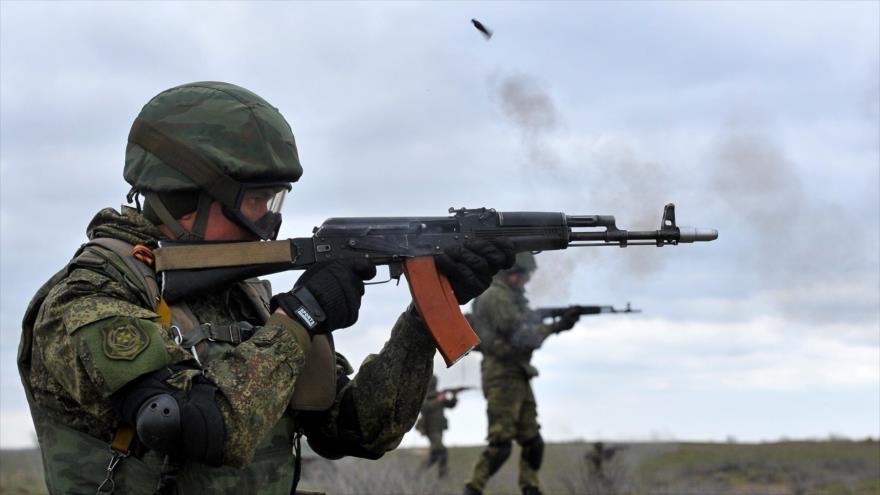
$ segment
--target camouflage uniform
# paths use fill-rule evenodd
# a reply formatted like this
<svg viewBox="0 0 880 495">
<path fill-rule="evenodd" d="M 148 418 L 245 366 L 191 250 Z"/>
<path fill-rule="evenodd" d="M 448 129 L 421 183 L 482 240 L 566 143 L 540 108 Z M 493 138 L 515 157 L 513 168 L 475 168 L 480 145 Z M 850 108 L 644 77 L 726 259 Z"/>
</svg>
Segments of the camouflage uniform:
<svg viewBox="0 0 880 495">
<path fill-rule="evenodd" d="M 124 178 L 132 185 L 128 202 L 144 195 L 143 209 L 101 210 L 87 228 L 89 240 L 67 265 L 40 288 L 26 311 L 17 361 L 42 451 L 46 482 L 51 493 L 91 493 L 117 490 L 127 493 L 259 493 L 289 493 L 299 474 L 292 450 L 298 451 L 302 434 L 317 454 L 333 459 L 348 455 L 376 459 L 395 447 L 415 422 L 433 366 L 434 345 L 416 311 L 411 307 L 399 317 L 383 350 L 366 358 L 354 379 L 348 361 L 334 352 L 331 332 L 356 323 L 365 281 L 376 268 L 364 262 L 359 269 L 338 261 L 311 265 L 291 291 L 272 296 L 267 282 L 248 280 L 174 301 L 170 308 L 161 297 L 149 253 L 164 238 L 196 242 L 275 239 L 279 230 L 284 196 L 303 173 L 291 127 L 277 109 L 257 95 L 241 87 L 221 82 L 196 82 L 162 91 L 144 106 L 129 131 Z M 510 242 L 470 242 L 479 253 L 463 248 L 438 255 L 461 303 L 482 292 L 497 269 L 511 264 L 513 253 Z"/>
<path fill-rule="evenodd" d="M 407 311 L 399 318 L 383 351 L 366 359 L 354 379 L 346 378 L 352 371 L 343 357 L 338 359 L 336 400 L 325 412 L 299 412 L 288 407 L 311 344 L 305 330 L 294 320 L 277 314 L 264 321 L 259 315 L 268 313 L 249 304 L 240 285 L 187 301 L 198 321 L 221 325 L 240 322 L 256 326 L 252 337 L 237 345 L 213 341 L 198 365 L 191 354 L 176 344 L 168 328 L 156 323 L 157 313 L 111 254 L 90 248 L 106 258 L 80 259 L 50 291 L 41 306 L 34 309 L 31 335 L 27 320 L 19 354 L 19 364 L 43 454 L 47 486 L 51 493 L 94 493 L 106 473 L 111 438 L 121 424 L 108 398 L 131 380 L 150 371 L 167 369 L 167 383 L 185 390 L 196 380 L 207 377 L 219 387 L 218 401 L 227 433 L 222 467 L 215 468 L 193 462 L 184 464 L 178 477 L 178 493 L 290 493 L 294 459 L 291 446 L 298 431 L 305 434 L 316 451 L 330 458 L 348 455 L 376 458 L 396 447 L 415 421 L 431 370 L 434 347 L 420 320 Z M 154 247 L 162 233 L 134 209 L 124 208 L 121 214 L 111 209 L 101 210 L 88 227 L 89 238 L 110 237 Z M 133 455 L 120 463 L 114 477 L 119 493 L 153 493 L 162 463 L 162 455 L 134 447 Z M 187 362 L 187 368 L 173 366 Z"/>
<path fill-rule="evenodd" d="M 429 456 L 424 465 L 423 469 L 429 469 L 434 463 L 438 464 L 439 476 L 445 477 L 448 470 L 448 453 L 443 443 L 443 433 L 448 427 L 448 423 L 444 413 L 444 408 L 451 408 L 457 406 L 457 398 L 453 397 L 447 400 L 447 393 L 439 393 L 436 386 L 437 382 L 436 377 L 432 377 L 423 403 L 421 407 L 421 414 L 416 426 L 417 430 L 428 438 L 430 445 Z"/>
<path fill-rule="evenodd" d="M 483 353 L 481 367 L 483 392 L 487 402 L 488 430 L 487 440 L 489 444 L 477 461 L 466 487 L 471 493 L 481 493 L 490 477 L 503 465 L 510 453 L 512 440 L 516 440 L 522 448 L 519 470 L 519 485 L 526 493 L 539 487 L 538 472 L 543 451 L 543 441 L 540 436 L 540 426 L 537 420 L 536 401 L 529 381 L 539 373 L 530 363 L 533 351 L 541 346 L 545 338 L 558 331 L 557 326 L 542 324 L 529 308 L 524 289 L 510 283 L 505 273 L 495 276 L 490 288 L 474 301 L 471 320 L 482 341 L 478 349 Z"/>
</svg>

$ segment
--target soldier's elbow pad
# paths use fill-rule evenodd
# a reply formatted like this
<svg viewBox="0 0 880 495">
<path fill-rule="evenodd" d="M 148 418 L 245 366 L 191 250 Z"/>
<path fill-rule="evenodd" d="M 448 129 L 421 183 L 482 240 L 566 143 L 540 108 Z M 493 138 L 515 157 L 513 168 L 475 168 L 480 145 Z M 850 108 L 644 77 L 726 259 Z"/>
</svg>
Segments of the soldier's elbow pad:
<svg viewBox="0 0 880 495">
<path fill-rule="evenodd" d="M 180 408 L 178 402 L 170 394 L 164 393 L 152 397 L 145 401 L 138 411 L 136 418 L 136 429 L 138 437 L 144 445 L 151 449 L 165 453 L 174 452 L 180 442 L 181 430 Z"/>
<path fill-rule="evenodd" d="M 182 392 L 171 394 L 165 393 L 154 396 L 143 403 L 138 412 L 136 426 L 138 436 L 147 447 L 166 454 L 175 454 L 182 453 L 185 458 L 218 467 L 222 460 L 223 446 L 226 436 L 222 415 L 214 398 L 216 387 L 202 383 L 194 383 L 188 395 Z"/>
</svg>

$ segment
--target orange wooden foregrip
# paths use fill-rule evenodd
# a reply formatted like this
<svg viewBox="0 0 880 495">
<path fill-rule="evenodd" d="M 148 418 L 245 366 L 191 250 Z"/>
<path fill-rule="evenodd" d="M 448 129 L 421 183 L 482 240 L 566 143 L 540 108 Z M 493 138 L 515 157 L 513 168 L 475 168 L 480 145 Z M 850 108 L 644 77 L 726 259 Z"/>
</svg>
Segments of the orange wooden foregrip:
<svg viewBox="0 0 880 495">
<path fill-rule="evenodd" d="M 480 340 L 462 314 L 457 300 L 447 279 L 437 271 L 433 256 L 408 259 L 404 261 L 404 272 L 407 278 L 413 299 L 434 341 L 448 368 L 480 343 Z"/>
</svg>

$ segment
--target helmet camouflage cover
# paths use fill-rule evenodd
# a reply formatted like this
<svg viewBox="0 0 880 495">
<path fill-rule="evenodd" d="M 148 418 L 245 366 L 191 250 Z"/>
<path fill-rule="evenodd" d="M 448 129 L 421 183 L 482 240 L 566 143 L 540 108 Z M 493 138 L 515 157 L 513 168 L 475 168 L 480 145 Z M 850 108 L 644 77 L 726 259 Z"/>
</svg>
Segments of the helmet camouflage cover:
<svg viewBox="0 0 880 495">
<path fill-rule="evenodd" d="M 253 92 L 235 85 L 219 82 L 196 82 L 175 87 L 158 94 L 145 105 L 132 126 L 126 151 L 124 179 L 132 185 L 132 191 L 144 194 L 149 202 L 158 203 L 160 194 L 189 192 L 206 194 L 223 205 L 225 211 L 236 211 L 248 188 L 274 186 L 289 189 L 289 184 L 298 180 L 303 173 L 291 127 L 278 110 Z"/>
<path fill-rule="evenodd" d="M 521 252 L 516 255 L 516 262 L 511 268 L 501 271 L 506 274 L 515 274 L 532 273 L 537 269 L 537 265 L 534 254 L 527 252 Z"/>
<path fill-rule="evenodd" d="M 235 85 L 219 82 L 196 82 L 175 87 L 160 93 L 145 105 L 135 121 L 126 152 L 124 178 L 138 191 L 168 192 L 200 189 L 200 185 L 172 164 L 164 162 L 162 150 L 144 149 L 138 130 L 144 123 L 156 129 L 167 139 L 172 139 L 214 164 L 227 176 L 238 181 L 283 182 L 295 182 L 303 175 L 291 127 L 278 110 L 253 92 Z"/>
</svg>

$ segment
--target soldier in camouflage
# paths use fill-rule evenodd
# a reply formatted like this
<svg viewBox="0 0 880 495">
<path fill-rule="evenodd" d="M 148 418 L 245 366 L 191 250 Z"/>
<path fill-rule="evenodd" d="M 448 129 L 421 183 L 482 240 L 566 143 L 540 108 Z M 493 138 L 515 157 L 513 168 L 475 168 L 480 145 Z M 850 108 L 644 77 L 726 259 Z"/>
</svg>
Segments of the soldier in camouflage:
<svg viewBox="0 0 880 495">
<path fill-rule="evenodd" d="M 375 459 L 397 446 L 416 419 L 432 369 L 434 347 L 418 313 L 412 305 L 399 316 L 382 351 L 366 357 L 355 377 L 347 360 L 333 351 L 332 332 L 356 323 L 365 281 L 376 273 L 370 264 L 332 262 L 315 265 L 303 273 L 292 290 L 272 296 L 267 282 L 249 280 L 168 306 L 161 298 L 149 251 L 163 238 L 194 241 L 272 239 L 278 234 L 282 198 L 302 173 L 293 134 L 278 110 L 250 91 L 227 83 L 205 82 L 177 86 L 157 95 L 140 111 L 129 136 L 124 175 L 133 188 L 128 200 L 146 197 L 143 208 L 101 209 L 86 229 L 89 239 L 72 260 L 37 292 L 25 315 L 18 362 L 43 456 L 46 484 L 52 494 L 107 493 L 293 493 L 298 477 L 299 438 L 304 434 L 315 452 L 333 460 L 347 455 Z M 513 263 L 512 247 L 503 241 L 475 243 L 437 255 L 437 267 L 450 278 L 456 295 L 481 293 L 498 269 Z M 307 296 L 327 316 L 324 322 L 312 328 L 293 312 Z"/>
<path fill-rule="evenodd" d="M 430 445 L 429 456 L 422 468 L 427 470 L 436 463 L 438 467 L 438 475 L 442 478 L 448 474 L 448 453 L 443 443 L 443 433 L 448 427 L 448 423 L 444 413 L 444 408 L 452 408 L 456 406 L 458 401 L 456 395 L 437 391 L 437 378 L 435 374 L 430 380 L 425 398 L 421 408 L 421 414 L 416 425 L 417 430 L 428 438 Z"/>
<path fill-rule="evenodd" d="M 498 471 L 510 455 L 514 439 L 521 447 L 518 483 L 524 495 L 540 495 L 538 472 L 542 462 L 544 445 L 537 419 L 536 401 L 529 381 L 539 373 L 530 363 L 533 351 L 541 346 L 544 340 L 549 336 L 572 328 L 579 318 L 576 309 L 566 313 L 553 324 L 544 324 L 529 308 L 524 287 L 537 267 L 534 257 L 528 253 L 519 253 L 514 266 L 496 275 L 490 288 L 475 300 L 470 320 L 482 341 L 478 349 L 483 355 L 481 367 L 483 393 L 487 401 L 488 431 L 488 445 L 476 462 L 464 490 L 465 495 L 481 494 L 490 477 Z"/>
</svg>

